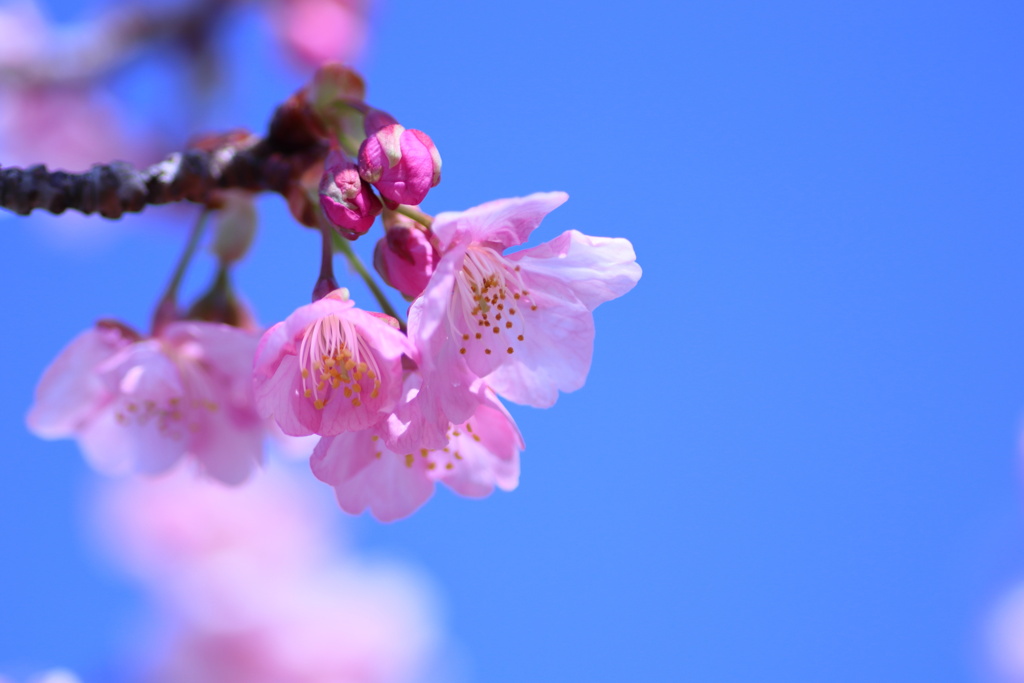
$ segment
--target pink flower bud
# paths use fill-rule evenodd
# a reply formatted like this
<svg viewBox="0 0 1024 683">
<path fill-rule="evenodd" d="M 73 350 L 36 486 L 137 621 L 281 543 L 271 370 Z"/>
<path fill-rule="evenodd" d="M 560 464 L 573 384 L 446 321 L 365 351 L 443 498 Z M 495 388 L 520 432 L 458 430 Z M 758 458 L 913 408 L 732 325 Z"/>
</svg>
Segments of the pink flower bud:
<svg viewBox="0 0 1024 683">
<path fill-rule="evenodd" d="M 430 242 L 429 237 L 423 230 L 405 225 L 399 225 L 387 230 L 386 236 L 377 243 L 374 254 L 374 266 L 383 279 L 409 299 L 419 296 L 425 288 L 439 261 L 439 255 Z"/>
<path fill-rule="evenodd" d="M 319 188 L 320 203 L 327 217 L 340 233 L 349 239 L 354 239 L 366 232 L 382 209 L 381 203 L 368 184 L 363 182 L 354 163 L 338 151 L 331 151 L 325 162 L 325 170 Z"/>
<path fill-rule="evenodd" d="M 384 112 L 372 112 L 366 116 L 366 127 L 368 136 L 359 149 L 359 171 L 361 176 L 376 187 L 387 205 L 392 208 L 398 204 L 417 205 L 424 199 L 428 191 L 440 182 L 441 158 L 431 139 L 423 131 L 406 129 Z"/>
</svg>

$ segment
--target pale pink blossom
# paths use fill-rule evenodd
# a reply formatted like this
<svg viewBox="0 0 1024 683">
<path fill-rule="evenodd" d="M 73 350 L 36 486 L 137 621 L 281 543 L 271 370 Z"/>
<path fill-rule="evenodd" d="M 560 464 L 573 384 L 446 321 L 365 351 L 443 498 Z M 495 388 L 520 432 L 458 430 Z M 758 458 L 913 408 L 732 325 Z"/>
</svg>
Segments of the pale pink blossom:
<svg viewBox="0 0 1024 683">
<path fill-rule="evenodd" d="M 360 176 L 355 164 L 342 153 L 336 150 L 330 152 L 325 162 L 323 174 L 319 189 L 320 203 L 326 216 L 339 232 L 348 239 L 354 239 L 363 234 L 371 227 L 376 217 L 382 210 L 382 205 L 370 186 Z"/>
<path fill-rule="evenodd" d="M 464 212 L 439 214 L 431 227 L 443 256 L 421 297 L 411 305 L 408 330 L 417 348 L 425 382 L 446 394 L 439 401 L 452 421 L 460 419 L 451 410 L 465 392 L 464 384 L 446 384 L 446 378 L 463 376 L 468 372 L 483 379 L 498 395 L 518 403 L 547 408 L 555 402 L 559 391 L 574 391 L 584 384 L 592 359 L 594 331 L 592 311 L 600 304 L 630 291 L 641 275 L 632 246 L 626 239 L 594 237 L 572 230 L 538 246 L 505 255 L 505 249 L 524 243 L 546 214 L 567 200 L 566 193 L 552 192 L 490 202 Z"/>
<path fill-rule="evenodd" d="M 366 138 L 361 145 L 358 154 L 359 172 L 363 179 L 375 186 L 388 206 L 392 209 L 399 204 L 416 205 L 423 201 L 429 190 L 441 181 L 441 160 L 438 150 L 428 135 L 418 130 L 406 129 L 387 114 L 375 109 L 366 116 Z"/>
<path fill-rule="evenodd" d="M 45 371 L 36 389 L 35 400 L 26 420 L 31 431 L 44 438 L 76 438 L 87 460 L 97 469 L 114 475 L 132 470 L 153 474 L 165 471 L 183 458 L 192 460 L 204 474 L 230 484 L 244 480 L 262 458 L 263 427 L 254 407 L 249 373 L 257 338 L 251 333 L 222 324 L 184 321 L 166 324 L 156 337 L 145 338 L 117 323 L 101 322 L 72 341 Z"/>
<path fill-rule="evenodd" d="M 434 270 L 440 256 L 430 243 L 429 235 L 425 230 L 403 224 L 399 224 L 387 228 L 385 236 L 378 241 L 374 253 L 374 266 L 385 282 L 410 299 L 414 298 L 422 293 Z"/>
<path fill-rule="evenodd" d="M 334 487 L 339 504 L 347 513 L 358 514 L 366 510 L 381 521 L 391 521 L 410 515 L 430 498 L 437 482 L 442 482 L 461 495 L 480 498 L 488 495 L 497 487 L 510 492 L 517 486 L 519 475 L 519 454 L 523 447 L 522 438 L 512 418 L 493 394 L 484 391 L 475 411 L 469 419 L 457 425 L 449 425 L 445 442 L 438 448 L 420 447 L 397 451 L 388 446 L 388 434 L 382 427 L 323 438 L 314 451 L 310 464 L 315 477 Z"/>
<path fill-rule="evenodd" d="M 257 408 L 264 417 L 273 417 L 286 434 L 296 436 L 312 434 L 330 435 L 369 428 L 385 420 L 398 402 L 402 387 L 401 355 L 414 353 L 412 347 L 393 319 L 356 308 L 342 288 L 313 303 L 299 308 L 286 319 L 270 328 L 260 341 L 254 368 L 254 382 Z"/>
</svg>

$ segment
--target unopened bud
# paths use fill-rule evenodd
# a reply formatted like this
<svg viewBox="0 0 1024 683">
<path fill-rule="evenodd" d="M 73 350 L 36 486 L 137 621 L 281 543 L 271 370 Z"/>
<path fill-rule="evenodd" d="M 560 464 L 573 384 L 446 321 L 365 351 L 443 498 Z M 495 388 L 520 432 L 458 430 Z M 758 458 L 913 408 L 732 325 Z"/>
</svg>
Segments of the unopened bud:
<svg viewBox="0 0 1024 683">
<path fill-rule="evenodd" d="M 400 224 L 388 229 L 385 236 L 378 241 L 374 253 L 374 266 L 385 282 L 396 289 L 409 299 L 413 299 L 422 293 L 430 279 L 440 258 L 430 241 L 429 236 L 424 230 Z"/>
<path fill-rule="evenodd" d="M 362 180 L 354 163 L 337 150 L 330 152 L 325 162 L 324 171 L 319 190 L 320 203 L 328 218 L 341 234 L 349 239 L 354 239 L 366 232 L 382 209 L 381 203 L 368 184 Z"/>
<path fill-rule="evenodd" d="M 247 252 L 253 242 L 257 223 L 257 216 L 252 193 L 240 191 L 222 192 L 223 207 L 218 211 L 214 230 L 214 237 L 211 249 L 223 265 L 231 264 L 241 259 Z"/>
<path fill-rule="evenodd" d="M 329 63 L 319 68 L 306 89 L 306 97 L 321 127 L 336 141 L 354 152 L 365 136 L 362 131 L 364 106 L 360 105 L 365 97 L 365 83 L 358 73 L 338 63 Z"/>
<path fill-rule="evenodd" d="M 363 178 L 375 186 L 388 206 L 392 208 L 400 204 L 417 205 L 425 198 L 429 190 L 440 182 L 441 160 L 439 153 L 429 136 L 418 130 L 406 129 L 382 112 L 373 111 L 367 115 L 365 124 L 368 137 L 363 142 L 359 150 L 359 171 Z"/>
</svg>

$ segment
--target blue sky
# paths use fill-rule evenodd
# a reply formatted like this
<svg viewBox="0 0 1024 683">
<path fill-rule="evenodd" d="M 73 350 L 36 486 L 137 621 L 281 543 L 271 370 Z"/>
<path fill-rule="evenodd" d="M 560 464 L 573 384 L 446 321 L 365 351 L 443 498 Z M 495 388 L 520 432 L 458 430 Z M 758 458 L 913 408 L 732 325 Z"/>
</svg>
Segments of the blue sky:
<svg viewBox="0 0 1024 683">
<path fill-rule="evenodd" d="M 354 525 L 364 550 L 408 559 L 434 576 L 448 604 L 448 627 L 467 656 L 471 681 L 982 681 L 978 637 L 988 607 L 1024 575 L 1024 531 L 1018 446 L 1024 403 L 1024 128 L 1020 81 L 1022 8 L 1010 3 L 635 2 L 611 10 L 581 2 L 415 3 L 392 0 L 379 9 L 366 71 L 371 101 L 432 136 L 444 157 L 444 180 L 424 204 L 431 213 L 542 190 L 566 190 L 572 199 L 544 222 L 538 240 L 571 229 L 632 239 L 645 275 L 633 293 L 600 308 L 594 365 L 587 387 L 548 410 L 512 409 L 527 439 L 520 490 L 477 502 L 442 493 L 411 519 L 391 526 L 360 518 Z M 90 476 L 72 444 L 34 441 L 21 424 L 37 375 L 67 340 L 103 315 L 142 324 L 180 246 L 179 215 L 126 219 L 96 246 L 61 237 L 50 220 L 0 219 L 8 242 L 0 256 L 8 321 L 0 412 L 6 476 L 1 479 L 0 661 L 102 671 L 104 656 L 134 609 L 133 595 L 93 559 L 79 533 L 80 502 Z M 316 238 L 293 225 L 276 197 L 266 199 L 259 242 L 238 278 L 261 320 L 272 323 L 306 300 L 317 264 Z M 242 17 L 225 49 L 240 57 L 228 99 L 209 124 L 260 128 L 270 108 L 302 80 L 273 62 L 254 21 Z M 159 85 L 136 76 L 120 87 L 160 95 Z"/>
</svg>

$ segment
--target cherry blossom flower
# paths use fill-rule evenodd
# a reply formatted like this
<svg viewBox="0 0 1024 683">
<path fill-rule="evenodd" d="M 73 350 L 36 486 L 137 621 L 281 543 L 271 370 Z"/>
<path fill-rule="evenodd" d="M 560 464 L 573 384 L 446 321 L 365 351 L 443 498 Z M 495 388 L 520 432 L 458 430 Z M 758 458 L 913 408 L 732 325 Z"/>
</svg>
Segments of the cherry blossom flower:
<svg viewBox="0 0 1024 683">
<path fill-rule="evenodd" d="M 461 420 L 455 405 L 464 405 L 465 383 L 445 379 L 463 377 L 467 371 L 485 381 L 498 395 L 523 404 L 546 408 L 555 403 L 559 391 L 574 391 L 584 384 L 592 359 L 594 328 L 592 311 L 600 304 L 630 291 L 642 274 L 631 245 L 626 239 L 594 237 L 571 230 L 546 243 L 506 255 L 504 249 L 524 243 L 546 214 L 567 200 L 566 193 L 554 192 L 494 201 L 459 213 L 440 213 L 431 227 L 443 255 L 421 297 L 413 303 L 409 318 L 409 333 L 417 348 L 426 383 L 444 394 L 439 401 L 451 421 Z"/>
<path fill-rule="evenodd" d="M 437 482 L 442 482 L 461 495 L 477 498 L 487 496 L 497 487 L 507 491 L 517 488 L 519 474 L 519 453 L 525 445 L 512 418 L 492 393 L 484 391 L 472 417 L 457 425 L 449 425 L 443 446 L 438 448 L 417 447 L 404 452 L 388 446 L 388 436 L 382 427 L 323 438 L 314 451 L 310 463 L 314 476 L 334 487 L 339 504 L 347 513 L 358 514 L 368 509 L 379 521 L 391 521 L 410 515 L 430 498 Z M 416 383 L 407 383 L 415 394 Z"/>
<path fill-rule="evenodd" d="M 386 419 L 399 400 L 402 386 L 401 356 L 414 352 L 407 338 L 397 328 L 397 322 L 387 316 L 370 313 L 355 307 L 344 289 L 340 289 L 311 304 L 299 308 L 284 321 L 271 327 L 260 341 L 255 361 L 254 380 L 257 408 L 264 417 L 273 417 L 286 434 L 294 436 L 313 434 L 330 435 L 370 428 Z"/>
<path fill-rule="evenodd" d="M 248 369 L 257 343 L 254 334 L 221 324 L 200 322 L 173 322 L 164 326 L 157 337 L 144 338 L 122 324 L 104 321 L 80 335 L 65 348 L 43 374 L 27 419 L 30 430 L 44 438 L 76 438 L 87 460 L 97 469 L 114 475 L 132 470 L 150 474 L 163 472 L 183 458 L 193 460 L 204 474 L 231 484 L 243 481 L 262 458 L 263 427 L 254 407 Z"/>
</svg>

